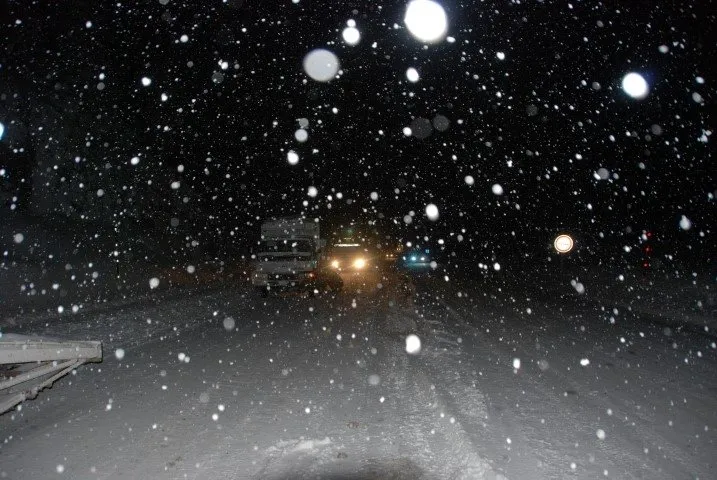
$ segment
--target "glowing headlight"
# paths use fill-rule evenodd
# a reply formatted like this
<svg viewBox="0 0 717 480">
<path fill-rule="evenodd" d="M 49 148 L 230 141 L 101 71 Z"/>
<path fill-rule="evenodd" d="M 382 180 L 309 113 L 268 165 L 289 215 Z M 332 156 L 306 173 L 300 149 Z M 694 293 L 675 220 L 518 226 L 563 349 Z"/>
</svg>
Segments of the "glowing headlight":
<svg viewBox="0 0 717 480">
<path fill-rule="evenodd" d="M 416 256 L 412 256 L 411 259 L 411 261 L 415 262 L 417 259 L 417 257 Z"/>
<path fill-rule="evenodd" d="M 340 265 L 340 264 L 338 260 L 334 260 L 331 262 L 331 266 L 336 269 L 338 269 Z"/>
<path fill-rule="evenodd" d="M 360 269 L 364 268 L 366 266 L 366 262 L 365 259 L 361 258 L 357 258 L 354 262 L 353 265 L 355 268 Z"/>
</svg>

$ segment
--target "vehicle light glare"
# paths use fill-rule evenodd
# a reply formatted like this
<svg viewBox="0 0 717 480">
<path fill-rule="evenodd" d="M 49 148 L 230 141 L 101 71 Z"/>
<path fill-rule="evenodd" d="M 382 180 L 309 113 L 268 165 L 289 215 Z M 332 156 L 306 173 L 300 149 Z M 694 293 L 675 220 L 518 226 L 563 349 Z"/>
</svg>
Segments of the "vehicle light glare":
<svg viewBox="0 0 717 480">
<path fill-rule="evenodd" d="M 331 266 L 336 269 L 338 269 L 340 265 L 338 260 L 334 260 L 331 262 Z"/>
<path fill-rule="evenodd" d="M 358 269 L 361 269 L 365 267 L 366 266 L 366 262 L 365 259 L 361 258 L 359 258 L 354 261 L 354 267 Z"/>
<path fill-rule="evenodd" d="M 555 238 L 554 243 L 554 247 L 557 252 L 562 253 L 566 253 L 570 252 L 573 248 L 574 244 L 572 237 L 566 234 L 560 234 Z"/>
</svg>

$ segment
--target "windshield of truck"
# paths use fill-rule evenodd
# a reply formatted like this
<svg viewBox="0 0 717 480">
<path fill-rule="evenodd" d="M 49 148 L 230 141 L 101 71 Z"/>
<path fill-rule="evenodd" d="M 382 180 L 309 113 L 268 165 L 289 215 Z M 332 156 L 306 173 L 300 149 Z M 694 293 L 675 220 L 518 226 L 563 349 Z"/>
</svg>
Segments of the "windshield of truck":
<svg viewBox="0 0 717 480">
<path fill-rule="evenodd" d="M 447 480 L 717 479 L 717 0 L 0 0 L 0 480 Z"/>
</svg>

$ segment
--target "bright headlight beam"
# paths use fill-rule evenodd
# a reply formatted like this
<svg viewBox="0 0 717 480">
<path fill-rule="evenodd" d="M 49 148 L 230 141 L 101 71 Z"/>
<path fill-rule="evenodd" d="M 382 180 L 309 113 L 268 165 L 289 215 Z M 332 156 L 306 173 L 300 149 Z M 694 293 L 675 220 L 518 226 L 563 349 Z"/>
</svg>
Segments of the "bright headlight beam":
<svg viewBox="0 0 717 480">
<path fill-rule="evenodd" d="M 447 31 L 447 19 L 445 11 L 441 5 L 431 0 L 413 0 L 408 5 L 404 19 L 405 24 L 412 35 L 419 40 L 429 43 L 437 42 L 443 38 Z"/>
<path fill-rule="evenodd" d="M 358 269 L 361 269 L 365 267 L 366 263 L 365 259 L 361 258 L 357 258 L 354 262 L 354 267 Z"/>
</svg>

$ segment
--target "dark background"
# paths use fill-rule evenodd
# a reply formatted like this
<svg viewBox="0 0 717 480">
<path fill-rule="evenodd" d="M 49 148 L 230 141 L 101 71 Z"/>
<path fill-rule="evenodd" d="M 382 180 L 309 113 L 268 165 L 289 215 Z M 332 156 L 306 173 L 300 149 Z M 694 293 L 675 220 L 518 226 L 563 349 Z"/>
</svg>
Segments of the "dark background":
<svg viewBox="0 0 717 480">
<path fill-rule="evenodd" d="M 258 236 L 258 224 L 267 216 L 300 214 L 321 218 L 327 233 L 351 222 L 389 243 L 401 240 L 433 245 L 444 238 L 443 255 L 470 259 L 547 258 L 556 232 L 569 231 L 578 241 L 574 258 L 590 263 L 634 260 L 623 247 L 638 247 L 643 230 L 655 232 L 656 252 L 685 267 L 714 269 L 715 178 L 713 137 L 704 132 L 714 131 L 715 13 L 701 2 L 444 2 L 453 41 L 427 46 L 412 38 L 403 23 L 405 2 L 263 1 L 170 2 L 5 2 L 0 8 L 0 120 L 7 130 L 0 144 L 3 195 L 2 218 L 5 223 L 44 222 L 62 230 L 75 229 L 85 238 L 110 235 L 127 250 L 130 240 L 152 242 L 169 257 L 230 256 L 245 252 Z M 318 46 L 331 50 L 340 58 L 342 75 L 329 83 L 318 83 L 303 73 L 302 58 Z M 406 137 L 401 130 L 418 118 L 432 119 L 439 114 L 451 121 L 447 131 L 433 130 L 429 138 Z M 633 100 L 619 88 L 623 76 L 632 70 L 643 74 L 652 90 L 645 100 Z M 348 19 L 355 19 L 362 38 L 357 46 L 346 46 L 340 35 Z M 309 119 L 309 141 L 300 145 L 293 137 L 300 117 Z M 436 203 L 442 216 L 432 223 L 423 214 L 427 203 Z M 404 77 L 407 67 L 417 67 L 422 79 L 413 85 Z M 302 160 L 295 167 L 286 163 L 287 150 L 295 150 Z M 601 167 L 611 172 L 608 180 L 595 180 L 594 173 Z M 692 221 L 689 231 L 679 228 L 682 214 Z M 504 187 L 501 197 L 490 192 L 494 182 Z M 306 196 L 309 185 L 319 189 L 316 199 Z M 411 210 L 417 213 L 409 226 L 402 219 Z M 141 85 L 143 75 L 153 79 L 149 88 Z M 475 177 L 472 187 L 463 182 L 466 174 Z M 224 74 L 221 82 L 212 81 L 216 71 Z"/>
</svg>

